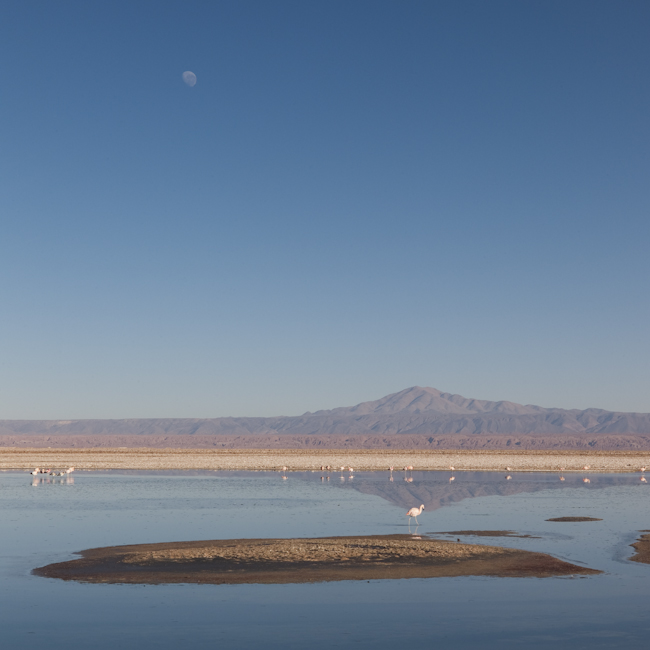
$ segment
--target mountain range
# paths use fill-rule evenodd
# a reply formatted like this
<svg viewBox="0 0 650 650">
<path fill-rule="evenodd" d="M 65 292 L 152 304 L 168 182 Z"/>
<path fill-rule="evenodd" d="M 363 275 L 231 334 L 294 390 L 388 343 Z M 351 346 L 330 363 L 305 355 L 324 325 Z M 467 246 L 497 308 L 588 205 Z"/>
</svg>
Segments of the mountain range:
<svg viewBox="0 0 650 650">
<path fill-rule="evenodd" d="M 376 400 L 351 406 L 305 413 L 299 416 L 255 417 L 229 417 L 209 419 L 181 419 L 39 420 L 0 420 L 0 435 L 18 439 L 27 436 L 44 436 L 52 440 L 65 436 L 190 436 L 204 438 L 220 436 L 249 438 L 291 436 L 297 439 L 326 438 L 342 436 L 359 440 L 372 438 L 397 442 L 399 436 L 433 438 L 461 436 L 471 442 L 462 446 L 483 447 L 487 437 L 496 438 L 515 435 L 548 440 L 561 435 L 598 438 L 604 435 L 650 435 L 650 414 L 615 412 L 592 408 L 586 410 L 549 408 L 503 401 L 485 401 L 415 386 Z M 314 439 L 306 444 L 313 447 Z"/>
</svg>

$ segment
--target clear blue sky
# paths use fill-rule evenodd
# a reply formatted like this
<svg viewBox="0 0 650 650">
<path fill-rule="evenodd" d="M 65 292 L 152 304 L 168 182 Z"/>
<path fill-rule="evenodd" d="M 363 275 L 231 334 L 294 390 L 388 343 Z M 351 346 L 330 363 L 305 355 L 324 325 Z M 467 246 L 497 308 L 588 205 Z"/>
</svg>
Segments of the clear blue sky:
<svg viewBox="0 0 650 650">
<path fill-rule="evenodd" d="M 522 1 L 317 0 L 94 2 L 4 0 L 0 31 L 0 418 L 204 417 L 293 414 L 365 401 L 418 384 L 473 397 L 568 407 L 650 412 L 650 5 L 646 0 Z M 198 75 L 196 87 L 182 83 L 186 69 Z"/>
</svg>

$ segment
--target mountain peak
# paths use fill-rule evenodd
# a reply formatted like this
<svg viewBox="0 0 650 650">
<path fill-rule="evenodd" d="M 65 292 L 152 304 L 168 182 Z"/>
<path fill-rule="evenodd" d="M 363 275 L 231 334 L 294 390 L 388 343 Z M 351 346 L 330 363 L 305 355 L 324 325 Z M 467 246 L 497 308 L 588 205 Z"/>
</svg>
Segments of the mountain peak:
<svg viewBox="0 0 650 650">
<path fill-rule="evenodd" d="M 317 415 L 354 415 L 358 416 L 374 414 L 379 415 L 395 414 L 400 412 L 409 413 L 435 413 L 453 415 L 468 415 L 482 413 L 498 413 L 518 415 L 538 414 L 542 409 L 536 406 L 523 405 L 505 401 L 496 402 L 483 400 L 470 399 L 457 394 L 445 393 L 433 387 L 412 386 L 399 392 L 388 395 L 378 400 L 364 402 L 351 407 L 338 408 L 328 411 L 318 411 Z"/>
</svg>

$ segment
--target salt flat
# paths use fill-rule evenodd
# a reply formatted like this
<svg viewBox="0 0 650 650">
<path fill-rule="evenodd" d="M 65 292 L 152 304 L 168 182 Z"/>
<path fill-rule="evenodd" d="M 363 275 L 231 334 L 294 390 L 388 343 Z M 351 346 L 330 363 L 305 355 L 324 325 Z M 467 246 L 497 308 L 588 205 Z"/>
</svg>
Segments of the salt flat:
<svg viewBox="0 0 650 650">
<path fill-rule="evenodd" d="M 90 470 L 122 469 L 127 470 L 280 470 L 284 467 L 289 471 L 320 471 L 321 466 L 330 466 L 332 471 L 353 469 L 366 471 L 387 470 L 392 465 L 397 472 L 410 465 L 416 470 L 449 470 L 451 465 L 458 471 L 581 471 L 587 466 L 591 472 L 636 472 L 643 466 L 650 466 L 650 451 L 619 452 L 609 451 L 550 451 L 458 450 L 436 451 L 410 450 L 359 450 L 337 449 L 307 450 L 285 449 L 239 449 L 217 450 L 212 449 L 92 448 L 49 449 L 45 448 L 1 448 L 0 453 L 0 470 L 32 469 L 36 467 L 59 468 L 66 466 Z"/>
</svg>

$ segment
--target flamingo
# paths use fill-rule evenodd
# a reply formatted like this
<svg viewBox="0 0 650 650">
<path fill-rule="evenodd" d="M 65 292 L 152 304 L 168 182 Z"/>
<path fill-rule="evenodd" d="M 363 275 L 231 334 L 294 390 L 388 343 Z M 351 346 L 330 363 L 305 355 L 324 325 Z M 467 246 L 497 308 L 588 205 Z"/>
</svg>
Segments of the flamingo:
<svg viewBox="0 0 650 650">
<path fill-rule="evenodd" d="M 38 467 L 34 469 L 35 470 L 29 473 L 34 476 L 35 476 L 39 474 L 40 472 L 40 467 L 39 469 Z"/>
<path fill-rule="evenodd" d="M 585 465 L 582 469 L 586 471 L 590 469 L 590 466 L 589 465 Z"/>
<path fill-rule="evenodd" d="M 68 475 L 74 471 L 75 469 L 75 468 L 71 466 L 64 472 Z"/>
<path fill-rule="evenodd" d="M 451 465 L 449 467 L 450 471 L 453 471 L 451 472 L 455 471 L 455 467 Z"/>
<path fill-rule="evenodd" d="M 421 514 L 424 509 L 425 506 L 423 504 L 418 508 L 414 507 L 409 510 L 406 514 L 409 518 L 415 518 L 416 524 L 420 525 L 417 519 L 417 516 Z M 410 519 L 409 520 L 409 526 L 410 524 Z"/>
<path fill-rule="evenodd" d="M 642 466 L 640 469 L 641 472 L 644 473 L 645 473 L 646 470 L 646 466 Z"/>
<path fill-rule="evenodd" d="M 508 466 L 506 466 L 505 470 L 509 472 L 510 471 L 512 471 L 512 468 Z"/>
</svg>

